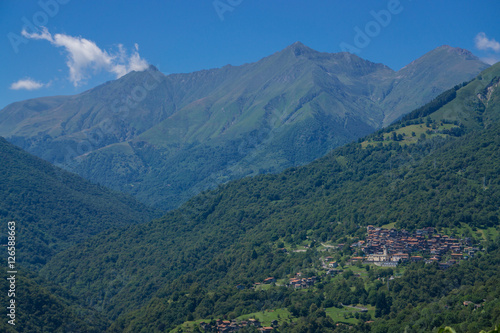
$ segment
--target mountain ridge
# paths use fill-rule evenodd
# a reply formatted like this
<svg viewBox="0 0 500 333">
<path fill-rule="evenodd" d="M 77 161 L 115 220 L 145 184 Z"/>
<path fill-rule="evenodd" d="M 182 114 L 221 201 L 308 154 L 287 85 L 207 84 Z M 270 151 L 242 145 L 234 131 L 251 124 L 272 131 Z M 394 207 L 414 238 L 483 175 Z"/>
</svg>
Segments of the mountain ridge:
<svg viewBox="0 0 500 333">
<path fill-rule="evenodd" d="M 464 60 L 463 55 L 442 48 L 429 52 L 403 71 L 396 72 L 384 65 L 370 62 L 352 54 L 318 52 L 298 42 L 256 62 L 188 73 L 164 75 L 153 67 L 143 72 L 132 72 L 117 80 L 109 82 L 75 96 L 39 99 L 12 104 L 0 111 L 0 134 L 8 137 L 11 142 L 44 159 L 75 172 L 88 179 L 136 196 L 139 200 L 163 209 L 174 208 L 194 194 L 229 180 L 265 172 L 276 172 L 291 166 L 303 165 L 323 155 L 331 149 L 364 136 L 391 122 L 452 86 L 472 78 L 486 65 L 477 60 Z M 439 65 L 429 65 L 440 59 Z M 153 184 L 159 184 L 157 189 L 152 190 Z"/>
</svg>

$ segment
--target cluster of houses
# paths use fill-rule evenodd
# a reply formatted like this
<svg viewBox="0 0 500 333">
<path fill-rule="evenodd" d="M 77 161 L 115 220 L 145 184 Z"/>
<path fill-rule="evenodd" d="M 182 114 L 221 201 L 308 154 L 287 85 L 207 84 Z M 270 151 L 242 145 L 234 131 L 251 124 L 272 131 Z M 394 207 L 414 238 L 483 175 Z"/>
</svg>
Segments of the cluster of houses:
<svg viewBox="0 0 500 333">
<path fill-rule="evenodd" d="M 292 287 L 296 289 L 300 289 L 307 288 L 314 285 L 315 282 L 317 282 L 317 278 L 318 277 L 314 276 L 313 277 L 303 278 L 298 277 L 294 278 L 290 278 L 288 285 L 290 287 Z"/>
<path fill-rule="evenodd" d="M 297 273 L 295 278 L 290 278 L 288 283 L 287 284 L 288 287 L 291 287 L 296 289 L 300 289 L 307 288 L 314 285 L 318 280 L 316 276 L 301 278 L 302 273 Z M 254 288 L 259 286 L 263 284 L 269 284 L 276 283 L 276 279 L 274 277 L 270 277 L 265 279 L 262 283 L 254 283 Z M 244 289 L 244 286 L 240 285 L 235 286 L 239 289 Z"/>
<path fill-rule="evenodd" d="M 268 333 L 273 331 L 273 327 L 262 327 L 261 323 L 256 319 L 249 319 L 245 321 L 225 320 L 217 319 L 216 321 L 211 323 L 201 322 L 200 327 L 207 332 L 235 332 L 247 327 L 253 327 L 257 328 L 261 332 Z M 273 321 L 272 324 L 274 326 L 278 325 L 278 321 Z"/>
<path fill-rule="evenodd" d="M 360 248 L 366 255 L 362 257 L 352 257 L 351 262 L 361 261 L 375 264 L 381 266 L 395 266 L 402 261 L 424 261 L 427 263 L 438 262 L 442 268 L 446 268 L 465 258 L 471 257 L 479 250 L 471 246 L 472 242 L 470 238 L 458 239 L 436 233 L 434 228 L 430 227 L 417 230 L 411 233 L 405 230 L 389 229 L 378 228 L 368 225 L 366 242 L 362 240 L 351 245 L 352 248 Z M 446 262 L 442 262 L 442 257 L 446 255 L 450 259 Z M 417 253 L 422 255 L 411 255 Z M 424 255 L 429 258 L 421 256 Z"/>
<path fill-rule="evenodd" d="M 276 283 L 276 279 L 273 277 L 269 277 L 265 279 L 264 279 L 262 283 L 255 283 L 253 284 L 254 288 L 255 288 L 263 284 L 269 284 Z M 238 285 L 237 288 L 240 289 L 244 289 L 244 287 L 240 285 Z"/>
</svg>

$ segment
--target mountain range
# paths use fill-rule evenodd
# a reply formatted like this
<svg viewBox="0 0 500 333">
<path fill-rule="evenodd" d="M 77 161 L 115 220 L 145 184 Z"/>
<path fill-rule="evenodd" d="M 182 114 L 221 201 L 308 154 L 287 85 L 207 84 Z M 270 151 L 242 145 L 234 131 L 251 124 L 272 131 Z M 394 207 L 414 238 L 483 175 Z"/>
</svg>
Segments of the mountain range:
<svg viewBox="0 0 500 333">
<path fill-rule="evenodd" d="M 403 331 L 430 332 L 444 325 L 456 326 L 459 332 L 478 331 L 499 323 L 500 275 L 500 254 L 498 237 L 500 185 L 498 166 L 500 162 L 500 63 L 483 71 L 471 81 L 454 86 L 390 125 L 330 152 L 306 166 L 288 168 L 281 173 L 260 175 L 226 183 L 211 191 L 204 191 L 181 206 L 156 219 L 161 213 L 138 202 L 131 197 L 92 183 L 29 154 L 0 138 L 0 221 L 16 220 L 18 263 L 18 326 L 14 329 L 3 321 L 0 326 L 3 331 L 36 332 L 157 332 L 186 330 L 203 320 L 275 313 L 283 332 L 315 331 L 320 332 L 399 332 Z M 345 266 L 345 259 L 356 253 L 350 245 L 362 240 L 368 224 L 410 230 L 431 226 L 446 234 L 472 238 L 479 250 L 476 257 L 443 271 L 435 265 L 411 264 L 399 270 Z M 320 260 L 331 247 L 340 243 L 346 245 L 344 250 L 332 252 L 347 271 L 334 279 L 321 274 L 321 282 L 304 292 L 280 286 L 258 289 L 254 284 L 272 276 L 283 281 L 301 272 L 310 276 L 321 272 Z M 345 305 L 369 307 L 370 317 L 328 319 L 338 310 L 348 312 Z M 386 284 L 379 281 L 392 275 L 398 278 Z M 5 244 L 7 236 L 4 229 L 0 237 Z M 2 289 L 8 288 L 4 271 Z M 7 309 L 2 307 L 0 315 L 5 317 Z M 465 307 L 465 302 L 473 302 L 476 306 Z M 339 321 L 354 327 L 338 325 Z"/>
<path fill-rule="evenodd" d="M 40 270 L 40 275 L 66 288 L 79 298 L 88 300 L 87 305 L 114 320 L 109 332 L 164 331 L 184 322 L 217 317 L 234 318 L 247 313 L 287 308 L 292 317 L 311 323 L 325 314 L 310 317 L 320 308 L 335 307 L 327 298 L 335 299 L 344 304 L 370 303 L 387 312 L 378 312 L 380 332 L 398 332 L 404 330 L 403 323 L 418 332 L 428 331 L 450 322 L 478 327 L 479 315 L 485 328 L 491 326 L 500 317 L 493 311 L 498 305 L 498 238 L 500 183 L 498 168 L 500 161 L 500 63 L 484 71 L 471 82 L 455 87 L 391 125 L 359 140 L 332 151 L 307 166 L 290 168 L 281 173 L 246 178 L 219 186 L 217 190 L 203 192 L 160 219 L 100 234 L 57 254 Z M 369 224 L 379 226 L 388 225 L 409 230 L 430 226 L 454 235 L 466 236 L 483 242 L 484 255 L 444 272 L 435 266 L 412 265 L 389 289 L 374 276 L 367 280 L 355 276 L 325 280 L 321 286 L 304 293 L 277 286 L 268 290 L 252 290 L 253 284 L 270 276 L 285 279 L 302 271 L 317 272 L 322 244 L 332 242 L 350 245 L 363 237 Z M 462 302 L 473 296 L 489 310 L 483 315 L 470 309 L 470 316 L 458 315 L 463 309 Z M 434 318 L 414 322 L 415 308 L 439 311 Z M 284 252 L 282 247 L 305 250 Z M 353 251 L 348 247 L 339 256 Z M 366 331 L 361 324 L 356 331 Z M 241 291 L 235 286 L 242 286 L 248 290 Z"/>
<path fill-rule="evenodd" d="M 132 195 L 142 202 L 164 210 L 175 208 L 196 194 L 231 180 L 261 173 L 278 172 L 288 167 L 303 165 L 325 154 L 330 150 L 369 134 L 389 124 L 453 86 L 471 79 L 488 66 L 468 51 L 447 46 L 439 47 L 397 71 L 347 53 L 321 53 L 297 42 L 279 52 L 253 63 L 182 74 L 164 75 L 154 67 L 142 72 L 132 72 L 117 80 L 109 82 L 77 95 L 39 98 L 11 104 L 0 111 L 0 135 L 29 152 L 94 182 Z"/>
</svg>

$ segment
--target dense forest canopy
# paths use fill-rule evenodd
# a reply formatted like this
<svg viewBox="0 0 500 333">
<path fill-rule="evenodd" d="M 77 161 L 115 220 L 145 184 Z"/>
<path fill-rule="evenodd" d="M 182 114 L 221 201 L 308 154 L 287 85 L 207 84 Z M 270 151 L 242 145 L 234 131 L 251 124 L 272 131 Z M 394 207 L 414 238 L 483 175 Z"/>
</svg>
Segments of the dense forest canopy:
<svg viewBox="0 0 500 333">
<path fill-rule="evenodd" d="M 18 261 L 28 268 L 37 270 L 42 266 L 56 253 L 87 238 L 105 230 L 145 222 L 160 215 L 160 212 L 141 204 L 131 197 L 102 187 L 56 167 L 45 161 L 30 155 L 0 137 L 0 221 L 17 221 L 18 236 L 21 241 L 18 246 Z M 0 230 L 0 242 L 6 244 L 7 228 Z"/>
</svg>

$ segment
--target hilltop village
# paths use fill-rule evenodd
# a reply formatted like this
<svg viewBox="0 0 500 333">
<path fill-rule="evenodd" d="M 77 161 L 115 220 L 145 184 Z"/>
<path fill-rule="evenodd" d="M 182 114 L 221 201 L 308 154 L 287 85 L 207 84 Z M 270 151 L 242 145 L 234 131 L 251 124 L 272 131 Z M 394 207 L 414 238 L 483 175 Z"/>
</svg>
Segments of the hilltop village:
<svg viewBox="0 0 500 333">
<path fill-rule="evenodd" d="M 463 238 L 454 238 L 436 232 L 435 228 L 428 227 L 411 232 L 394 228 L 388 229 L 371 226 L 367 226 L 366 240 L 358 240 L 351 244 L 322 245 L 327 248 L 325 251 L 350 249 L 349 253 L 357 253 L 348 260 L 343 259 L 340 264 L 331 256 L 320 258 L 322 269 L 308 272 L 308 277 L 299 272 L 290 277 L 281 279 L 270 277 L 253 284 L 253 289 L 261 289 L 268 285 L 276 285 L 296 289 L 306 289 L 314 286 L 326 276 L 332 276 L 345 273 L 344 269 L 337 268 L 352 265 L 373 265 L 381 267 L 394 267 L 405 262 L 437 263 L 441 269 L 445 269 L 464 260 L 472 258 L 480 249 L 473 246 L 473 240 L 467 237 Z M 247 328 L 252 327 L 261 332 L 273 332 L 279 323 L 275 320 L 267 327 L 263 327 L 257 319 L 237 320 L 225 320 L 217 319 L 210 322 L 201 322 L 200 327 L 207 332 L 234 332 Z M 357 312 L 364 313 L 368 312 L 368 308 L 357 306 L 352 306 Z M 280 252 L 292 254 L 283 248 L 278 248 Z M 247 288 L 240 284 L 235 287 L 240 290 Z M 474 303 L 466 300 L 462 305 L 466 306 Z M 387 280 L 393 280 L 398 276 L 389 276 Z M 358 273 L 350 273 L 358 277 L 362 276 Z M 305 251 L 301 249 L 292 252 Z M 319 276 L 309 276 L 315 273 Z M 481 308 L 481 304 L 475 306 Z M 365 266 L 367 271 L 369 266 Z"/>
<path fill-rule="evenodd" d="M 369 225 L 367 229 L 366 240 L 360 240 L 350 245 L 351 252 L 357 252 L 357 255 L 351 257 L 345 264 L 350 265 L 362 264 L 383 267 L 395 267 L 404 262 L 423 262 L 427 264 L 437 262 L 440 269 L 446 269 L 462 260 L 466 260 L 473 257 L 480 249 L 473 246 L 473 240 L 467 237 L 459 239 L 437 233 L 435 228 L 430 227 L 409 232 L 405 230 L 386 229 Z M 278 284 L 296 289 L 309 288 L 319 281 L 320 277 L 312 276 L 303 278 L 300 272 L 286 282 Z M 331 256 L 321 258 L 323 270 L 326 270 L 326 275 L 334 276 L 343 271 L 338 268 L 340 264 Z M 263 285 L 277 283 L 277 278 L 269 277 L 260 282 L 254 283 L 253 288 Z M 329 247 L 341 250 L 349 245 L 343 244 Z M 246 289 L 241 285 L 237 285 L 237 289 Z M 280 250 L 288 253 L 285 249 Z"/>
<path fill-rule="evenodd" d="M 200 327 L 205 331 L 212 332 L 233 332 L 238 331 L 244 328 L 250 327 L 254 327 L 260 332 L 271 332 L 275 329 L 272 327 L 262 327 L 262 326 L 259 320 L 251 318 L 245 321 L 227 320 L 216 319 L 209 323 L 203 322 L 200 323 Z M 278 322 L 275 320 L 272 324 L 273 326 L 277 326 Z"/>
<path fill-rule="evenodd" d="M 378 266 L 389 267 L 394 267 L 400 263 L 406 261 L 411 261 L 416 262 L 423 261 L 427 263 L 438 262 L 440 267 L 444 269 L 449 267 L 459 261 L 473 256 L 479 249 L 472 246 L 472 240 L 469 238 L 458 239 L 436 233 L 435 229 L 431 227 L 417 230 L 411 233 L 405 230 L 389 229 L 378 228 L 371 225 L 367 227 L 367 234 L 366 241 L 361 240 L 351 245 L 352 249 L 359 248 L 365 255 L 351 257 L 350 262 L 353 263 L 360 261 L 367 264 L 374 264 Z"/>
</svg>

